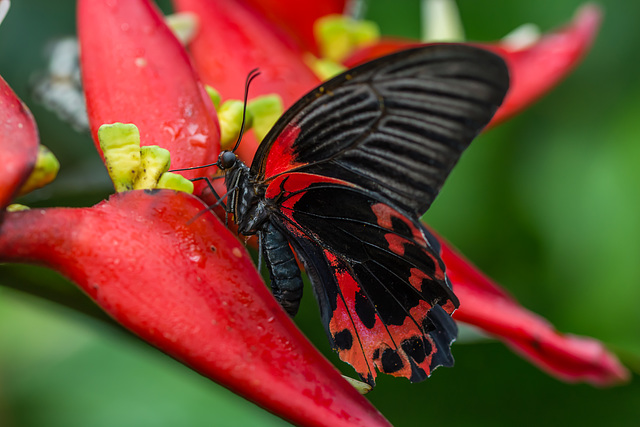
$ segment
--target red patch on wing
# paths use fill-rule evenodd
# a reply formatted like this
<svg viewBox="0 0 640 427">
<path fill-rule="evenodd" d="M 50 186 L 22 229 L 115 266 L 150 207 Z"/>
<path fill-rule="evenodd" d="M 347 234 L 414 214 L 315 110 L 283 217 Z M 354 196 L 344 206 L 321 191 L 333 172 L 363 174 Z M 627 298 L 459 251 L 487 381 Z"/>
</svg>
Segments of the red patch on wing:
<svg viewBox="0 0 640 427">
<path fill-rule="evenodd" d="M 434 278 L 424 275 L 425 278 L 441 280 L 444 280 L 445 274 L 440 261 L 432 252 L 429 248 L 422 230 L 419 228 L 402 213 L 383 203 L 378 203 L 371 206 L 371 208 L 376 217 L 379 226 L 397 232 L 394 228 L 392 219 L 400 221 L 410 230 L 413 240 L 410 240 L 394 233 L 388 233 L 384 236 L 388 243 L 388 248 L 397 255 L 403 256 L 405 252 L 405 245 L 417 245 L 425 249 L 423 251 L 426 256 L 432 259 L 436 269 Z M 421 290 L 421 281 L 418 283 L 418 277 L 414 277 L 413 268 L 410 282 L 414 288 Z"/>
<path fill-rule="evenodd" d="M 429 277 L 426 273 L 416 268 L 412 268 L 410 271 L 411 274 L 409 278 L 409 283 L 416 289 L 420 292 L 422 292 L 422 285 L 424 279 L 433 280 L 433 278 Z"/>
<path fill-rule="evenodd" d="M 389 249 L 396 254 L 400 256 L 404 256 L 405 250 L 404 245 L 410 242 L 407 239 L 392 233 L 388 233 L 384 236 L 387 241 Z"/>
<path fill-rule="evenodd" d="M 298 136 L 300 128 L 293 124 L 288 124 L 273 143 L 266 158 L 265 169 L 265 177 L 270 177 L 284 172 L 300 164 L 294 163 L 294 158 L 292 148 L 294 142 Z"/>
<path fill-rule="evenodd" d="M 372 211 L 376 216 L 378 220 L 378 225 L 385 228 L 393 230 L 392 217 L 400 220 L 410 228 L 414 239 L 421 245 L 427 247 L 426 242 L 424 237 L 422 231 L 415 227 L 411 221 L 407 221 L 405 215 L 395 210 L 389 206 L 383 203 L 378 203 L 371 206 Z"/>
<path fill-rule="evenodd" d="M 284 174 L 279 176 L 270 182 L 266 190 L 265 197 L 268 199 L 274 199 L 278 197 L 289 197 L 288 195 L 292 193 L 302 193 L 306 190 L 313 184 L 319 184 L 323 183 L 334 184 L 353 188 L 353 184 L 337 179 L 319 175 L 295 172 L 295 173 Z M 294 204 L 287 200 L 288 207 L 292 207 Z"/>
</svg>

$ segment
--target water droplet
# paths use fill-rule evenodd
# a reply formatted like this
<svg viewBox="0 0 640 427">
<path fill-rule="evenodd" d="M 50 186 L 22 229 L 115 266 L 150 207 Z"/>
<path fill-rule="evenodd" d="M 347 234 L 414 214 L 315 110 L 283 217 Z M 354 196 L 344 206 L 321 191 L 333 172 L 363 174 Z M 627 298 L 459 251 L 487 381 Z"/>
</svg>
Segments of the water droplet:
<svg viewBox="0 0 640 427">
<path fill-rule="evenodd" d="M 144 67 L 146 67 L 147 63 L 146 59 L 142 57 L 139 57 L 135 59 L 135 65 L 141 68 Z"/>
</svg>

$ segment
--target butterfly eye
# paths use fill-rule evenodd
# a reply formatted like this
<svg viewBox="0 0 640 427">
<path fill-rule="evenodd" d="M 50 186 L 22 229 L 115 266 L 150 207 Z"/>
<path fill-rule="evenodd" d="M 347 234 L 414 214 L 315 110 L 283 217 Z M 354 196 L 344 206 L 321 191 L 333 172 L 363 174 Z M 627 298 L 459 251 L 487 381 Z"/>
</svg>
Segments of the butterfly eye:
<svg viewBox="0 0 640 427">
<path fill-rule="evenodd" d="M 237 159 L 237 158 L 236 154 L 231 151 L 224 151 L 220 154 L 218 162 L 220 169 L 226 170 L 234 167 L 236 163 Z"/>
</svg>

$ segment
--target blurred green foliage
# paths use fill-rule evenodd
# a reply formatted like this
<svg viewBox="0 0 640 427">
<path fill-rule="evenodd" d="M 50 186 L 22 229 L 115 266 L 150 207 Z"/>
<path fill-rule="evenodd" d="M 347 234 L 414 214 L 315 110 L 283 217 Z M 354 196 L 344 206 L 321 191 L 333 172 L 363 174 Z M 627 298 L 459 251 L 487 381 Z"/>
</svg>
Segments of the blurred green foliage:
<svg viewBox="0 0 640 427">
<path fill-rule="evenodd" d="M 549 319 L 561 331 L 593 336 L 607 343 L 638 371 L 640 356 L 640 261 L 640 167 L 640 88 L 638 51 L 640 2 L 611 2 L 604 4 L 606 18 L 593 50 L 577 70 L 552 93 L 518 117 L 480 137 L 463 157 L 427 217 L 432 226 L 462 250 L 481 269 L 512 292 L 525 306 Z M 0 265 L 0 328 L 0 425 L 14 427 L 281 425 L 287 424 L 203 378 L 111 325 L 11 289 L 41 283 L 62 288 L 79 301 L 77 306 L 92 309 L 73 287 L 47 269 Z M 429 425 L 636 425 L 640 417 L 640 385 L 636 382 L 610 389 L 565 384 L 546 375 L 498 343 L 455 345 L 456 368 L 439 370 L 430 380 L 420 384 L 382 376 L 369 398 L 395 426 Z M 21 0 L 15 2 L 0 30 L 0 73 L 35 113 L 43 142 L 57 154 L 63 166 L 57 183 L 32 195 L 27 201 L 32 206 L 80 206 L 93 204 L 111 193 L 109 182 L 88 134 L 78 134 L 32 100 L 29 77 L 46 65 L 41 53 L 48 41 L 74 33 L 74 1 Z M 568 21 L 581 0 L 541 0 L 533 2 L 458 0 L 468 39 L 494 41 L 522 23 L 535 22 L 545 31 Z M 419 34 L 418 0 L 373 0 L 367 15 L 380 23 L 384 33 L 414 37 Z M 344 373 L 353 374 L 329 349 L 311 293 L 307 292 L 297 322 L 310 338 Z"/>
</svg>

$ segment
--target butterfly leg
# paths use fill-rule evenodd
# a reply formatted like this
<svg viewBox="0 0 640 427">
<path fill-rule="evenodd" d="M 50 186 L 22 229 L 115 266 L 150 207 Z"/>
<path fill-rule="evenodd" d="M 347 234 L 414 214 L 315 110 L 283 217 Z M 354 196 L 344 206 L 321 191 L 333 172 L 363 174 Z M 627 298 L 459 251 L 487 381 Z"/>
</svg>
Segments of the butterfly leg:
<svg viewBox="0 0 640 427">
<path fill-rule="evenodd" d="M 201 211 L 197 214 L 191 219 L 187 222 L 188 225 L 192 223 L 201 216 L 210 211 L 213 211 L 216 207 L 220 205 L 225 206 L 225 216 L 227 218 L 226 214 L 227 216 L 228 211 L 226 207 L 223 202 L 224 198 L 226 198 L 229 194 L 237 189 L 238 188 L 233 188 L 226 193 L 218 199 L 218 201 L 212 205 L 211 204 L 208 208 Z M 229 224 L 225 224 L 226 226 Z"/>
<path fill-rule="evenodd" d="M 260 232 L 260 237 L 263 244 L 262 248 L 264 252 L 265 261 L 270 273 L 272 293 L 279 303 L 291 317 L 295 316 L 298 310 L 303 291 L 303 283 L 301 277 L 299 268 L 289 244 L 284 235 L 268 221 L 265 226 Z"/>
<path fill-rule="evenodd" d="M 208 187 L 216 199 L 219 203 L 225 210 L 226 211 L 227 209 L 225 204 L 221 201 L 222 199 L 218 194 L 214 188 L 211 182 L 211 179 L 207 177 L 200 177 L 192 179 L 191 178 L 191 182 L 193 182 L 202 180 L 206 181 Z"/>
</svg>

